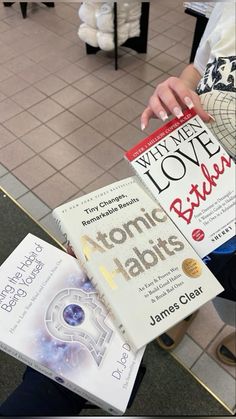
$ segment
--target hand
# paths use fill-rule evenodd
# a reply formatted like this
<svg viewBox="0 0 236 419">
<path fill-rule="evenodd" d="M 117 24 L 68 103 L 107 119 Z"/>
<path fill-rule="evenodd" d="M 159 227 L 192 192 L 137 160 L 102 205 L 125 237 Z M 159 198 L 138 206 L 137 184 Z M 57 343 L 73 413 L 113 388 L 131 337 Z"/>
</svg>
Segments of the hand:
<svg viewBox="0 0 236 419">
<path fill-rule="evenodd" d="M 191 89 L 188 86 L 182 79 L 175 77 L 169 77 L 168 79 L 158 85 L 155 90 L 153 95 L 150 98 L 148 107 L 144 111 L 141 116 L 141 126 L 142 130 L 146 128 L 150 119 L 151 118 L 156 117 L 162 119 L 163 121 L 167 120 L 169 115 L 172 114 L 177 118 L 181 118 L 184 109 L 189 108 L 189 109 L 194 108 L 197 114 L 201 117 L 203 121 L 208 122 L 215 119 L 202 108 L 199 96 Z"/>
</svg>

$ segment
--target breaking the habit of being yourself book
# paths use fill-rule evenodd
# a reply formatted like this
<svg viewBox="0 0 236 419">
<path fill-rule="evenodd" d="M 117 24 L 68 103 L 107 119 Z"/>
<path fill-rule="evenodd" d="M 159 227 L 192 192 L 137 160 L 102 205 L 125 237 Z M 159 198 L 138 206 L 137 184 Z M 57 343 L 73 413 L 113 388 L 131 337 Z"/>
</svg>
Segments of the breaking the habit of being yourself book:
<svg viewBox="0 0 236 419">
<path fill-rule="evenodd" d="M 0 317 L 1 329 L 0 348 L 4 351 L 59 383 L 110 413 L 118 415 L 124 413 L 128 404 L 144 350 L 134 353 L 129 345 L 115 329 L 106 309 L 99 299 L 93 286 L 81 269 L 76 259 L 63 251 L 32 235 L 28 234 L 8 258 L 0 267 Z"/>
<path fill-rule="evenodd" d="M 111 312 L 118 329 L 132 346 L 134 350 L 139 349 L 193 312 L 203 304 L 224 290 L 168 216 L 158 204 L 142 187 L 135 176 L 114 183 L 62 205 L 54 210 L 53 214 L 61 230 L 66 236 L 68 242 L 72 247 L 83 268 L 87 273 L 98 292 L 101 299 Z"/>
<path fill-rule="evenodd" d="M 194 110 L 186 110 L 183 117 L 179 119 L 175 118 L 141 141 L 125 154 L 126 157 L 143 183 L 158 201 L 197 252 L 201 258 L 205 258 L 205 262 L 211 264 L 210 260 L 214 257 L 213 263 L 218 263 L 218 256 L 229 254 L 235 251 L 235 163 Z"/>
</svg>

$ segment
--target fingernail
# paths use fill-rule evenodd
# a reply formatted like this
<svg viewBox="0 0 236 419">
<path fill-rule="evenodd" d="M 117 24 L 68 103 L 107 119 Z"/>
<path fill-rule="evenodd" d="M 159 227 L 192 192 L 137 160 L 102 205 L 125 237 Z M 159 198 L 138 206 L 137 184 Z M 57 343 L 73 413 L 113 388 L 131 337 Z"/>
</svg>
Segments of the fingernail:
<svg viewBox="0 0 236 419">
<path fill-rule="evenodd" d="M 181 118 L 183 115 L 183 113 L 181 109 L 182 108 L 176 107 L 173 109 L 173 113 L 177 118 Z"/>
<path fill-rule="evenodd" d="M 164 111 L 160 111 L 159 114 L 160 118 L 164 121 L 168 119 L 168 116 L 166 112 Z"/>
<path fill-rule="evenodd" d="M 195 106 L 194 105 L 192 101 L 189 97 L 185 97 L 184 100 L 185 103 L 188 108 L 191 109 Z"/>
<path fill-rule="evenodd" d="M 141 123 L 141 130 L 144 131 L 146 127 L 147 126 L 143 123 Z"/>
<path fill-rule="evenodd" d="M 210 121 L 208 122 L 215 122 L 215 119 L 212 115 L 208 113 L 209 117 L 210 117 Z"/>
</svg>

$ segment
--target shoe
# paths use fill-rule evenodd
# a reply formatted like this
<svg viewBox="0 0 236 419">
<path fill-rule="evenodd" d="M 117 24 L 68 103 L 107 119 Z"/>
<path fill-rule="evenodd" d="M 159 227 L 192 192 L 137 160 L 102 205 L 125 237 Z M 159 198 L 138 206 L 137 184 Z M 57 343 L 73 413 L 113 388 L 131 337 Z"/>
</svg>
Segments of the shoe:
<svg viewBox="0 0 236 419">
<path fill-rule="evenodd" d="M 236 332 L 234 332 L 227 336 L 221 341 L 216 350 L 216 353 L 220 361 L 230 366 L 236 366 Z"/>
<path fill-rule="evenodd" d="M 192 314 L 171 328 L 165 333 L 159 336 L 156 340 L 159 346 L 168 351 L 175 349 L 180 342 L 183 338 L 188 328 L 197 315 L 198 311 L 197 311 Z"/>
</svg>

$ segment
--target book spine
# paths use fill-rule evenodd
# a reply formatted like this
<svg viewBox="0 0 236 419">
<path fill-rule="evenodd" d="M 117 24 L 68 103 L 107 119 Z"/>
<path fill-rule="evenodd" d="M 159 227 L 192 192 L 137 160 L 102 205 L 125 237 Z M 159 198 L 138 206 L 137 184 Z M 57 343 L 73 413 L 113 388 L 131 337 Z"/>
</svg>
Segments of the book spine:
<svg viewBox="0 0 236 419">
<path fill-rule="evenodd" d="M 81 268 L 88 277 L 96 290 L 98 299 L 105 307 L 107 311 L 110 316 L 113 323 L 119 333 L 129 344 L 134 352 L 141 348 L 137 348 L 134 341 L 131 336 L 124 327 L 120 320 L 119 314 L 116 312 L 109 302 L 109 300 L 106 296 L 102 291 L 100 286 L 98 282 L 89 268 L 89 264 L 83 261 L 83 255 L 81 254 L 81 250 L 73 239 L 66 231 L 66 229 L 62 220 L 62 216 L 58 213 L 56 208 L 53 212 L 53 216 L 55 220 L 60 231 L 66 239 L 68 244 L 72 249 Z"/>
<path fill-rule="evenodd" d="M 96 405 L 105 411 L 114 415 L 119 415 L 125 413 L 118 409 L 113 406 L 90 393 L 66 379 L 63 377 L 59 384 L 63 386 L 87 400 Z M 12 356 L 21 362 L 58 383 L 57 377 L 54 372 L 46 367 L 41 365 L 29 357 L 18 351 L 5 343 L 0 342 L 0 349 L 9 355 Z"/>
</svg>

